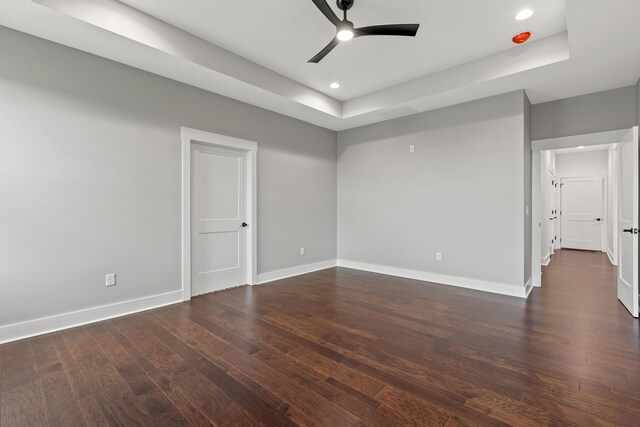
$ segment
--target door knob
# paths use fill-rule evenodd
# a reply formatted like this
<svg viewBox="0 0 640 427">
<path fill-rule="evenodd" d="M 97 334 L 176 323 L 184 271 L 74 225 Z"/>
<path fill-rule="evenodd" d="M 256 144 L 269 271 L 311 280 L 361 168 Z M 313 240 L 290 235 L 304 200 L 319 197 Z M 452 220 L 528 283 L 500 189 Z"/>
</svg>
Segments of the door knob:
<svg viewBox="0 0 640 427">
<path fill-rule="evenodd" d="M 636 228 L 631 228 L 627 229 L 623 229 L 622 231 L 626 233 L 634 234 L 638 234 L 638 229 Z"/>
<path fill-rule="evenodd" d="M 244 222 L 240 225 L 243 227 L 248 227 L 248 224 L 245 222 Z"/>
<path fill-rule="evenodd" d="M 594 220 L 600 222 L 602 219 L 601 218 L 597 218 Z"/>
</svg>

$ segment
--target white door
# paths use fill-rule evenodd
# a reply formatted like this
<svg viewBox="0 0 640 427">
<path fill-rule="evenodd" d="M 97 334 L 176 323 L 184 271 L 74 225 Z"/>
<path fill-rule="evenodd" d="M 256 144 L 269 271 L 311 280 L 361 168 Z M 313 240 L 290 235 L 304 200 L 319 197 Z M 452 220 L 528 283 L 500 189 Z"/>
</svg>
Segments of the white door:
<svg viewBox="0 0 640 427">
<path fill-rule="evenodd" d="M 561 248 L 602 251 L 603 235 L 603 181 L 601 177 L 585 177 L 583 178 L 562 178 L 561 183 Z"/>
<path fill-rule="evenodd" d="M 246 161 L 244 152 L 193 144 L 192 149 L 192 262 L 192 295 L 207 293 L 247 283 L 246 272 L 246 252 L 245 193 Z"/>
<path fill-rule="evenodd" d="M 618 230 L 619 234 L 618 245 L 618 298 L 634 317 L 638 317 L 638 214 L 638 164 L 639 160 L 638 137 L 638 127 L 633 127 L 620 142 L 619 148 L 619 167 L 620 171 L 619 190 Z"/>
</svg>

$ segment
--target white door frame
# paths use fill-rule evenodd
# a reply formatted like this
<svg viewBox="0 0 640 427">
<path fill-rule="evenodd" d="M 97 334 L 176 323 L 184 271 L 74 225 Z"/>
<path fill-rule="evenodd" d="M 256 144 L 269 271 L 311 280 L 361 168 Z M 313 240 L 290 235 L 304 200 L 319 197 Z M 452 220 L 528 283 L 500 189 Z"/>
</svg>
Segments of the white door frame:
<svg viewBox="0 0 640 427">
<path fill-rule="evenodd" d="M 607 236 L 612 238 L 612 247 L 609 248 L 608 241 L 607 242 L 607 254 L 611 262 L 614 266 L 618 266 L 618 231 L 619 189 L 620 182 L 619 157 L 619 146 L 612 146 L 609 151 L 610 163 L 609 168 L 613 171 L 608 184 L 607 192 L 608 196 L 607 203 L 607 211 L 610 204 L 613 210 L 608 215 L 608 221 L 611 221 L 613 226 L 612 236 Z"/>
<path fill-rule="evenodd" d="M 541 263 L 541 234 L 540 230 L 541 218 L 540 204 L 541 160 L 541 151 L 576 147 L 616 143 L 624 136 L 628 129 L 614 131 L 602 132 L 532 141 L 531 147 L 532 151 L 532 214 L 531 218 L 532 222 L 532 261 L 532 279 L 534 287 L 540 287 L 542 278 Z"/>
<path fill-rule="evenodd" d="M 246 152 L 246 205 L 246 221 L 249 225 L 249 229 L 246 235 L 246 272 L 247 282 L 252 285 L 257 284 L 257 151 L 258 147 L 257 142 L 245 140 L 194 129 L 181 127 L 182 149 L 182 283 L 183 301 L 191 300 L 191 205 L 192 191 L 191 176 L 192 166 L 191 145 L 195 143 Z"/>
</svg>

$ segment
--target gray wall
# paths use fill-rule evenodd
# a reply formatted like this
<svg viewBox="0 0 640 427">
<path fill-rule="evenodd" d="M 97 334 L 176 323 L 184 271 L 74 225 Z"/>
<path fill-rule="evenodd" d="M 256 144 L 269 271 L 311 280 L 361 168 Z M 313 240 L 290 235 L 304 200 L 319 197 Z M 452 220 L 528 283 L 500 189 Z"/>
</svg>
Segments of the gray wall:
<svg viewBox="0 0 640 427">
<path fill-rule="evenodd" d="M 338 133 L 338 255 L 340 259 L 475 279 L 522 287 L 525 268 L 524 190 L 525 186 L 524 93 L 521 91 Z M 443 252 L 442 263 L 435 260 L 435 252 Z M 415 145 L 415 154 L 408 153 L 410 144 Z"/>
<path fill-rule="evenodd" d="M 636 85 L 636 105 L 637 119 L 636 124 L 640 126 L 640 79 L 639 79 Z"/>
<path fill-rule="evenodd" d="M 637 122 L 636 109 L 636 87 L 630 86 L 611 90 L 534 105 L 532 107 L 532 136 L 534 140 L 622 129 L 632 128 Z"/>
<path fill-rule="evenodd" d="M 524 220 L 524 282 L 527 283 L 532 277 L 532 228 L 531 217 L 532 195 L 532 162 L 531 139 L 531 104 L 525 93 L 524 96 L 524 205 L 523 210 L 525 211 Z"/>
<path fill-rule="evenodd" d="M 259 142 L 258 166 L 258 225 L 259 229 L 258 270 L 264 272 L 336 258 L 336 133 L 71 49 L 0 27 L 0 121 L 3 130 L 0 145 L 0 325 L 167 292 L 180 289 L 180 203 L 181 191 L 180 126 L 187 126 Z M 104 274 L 118 273 L 118 286 L 105 288 Z M 299 246 L 306 246 L 306 255 L 299 256 Z"/>
</svg>

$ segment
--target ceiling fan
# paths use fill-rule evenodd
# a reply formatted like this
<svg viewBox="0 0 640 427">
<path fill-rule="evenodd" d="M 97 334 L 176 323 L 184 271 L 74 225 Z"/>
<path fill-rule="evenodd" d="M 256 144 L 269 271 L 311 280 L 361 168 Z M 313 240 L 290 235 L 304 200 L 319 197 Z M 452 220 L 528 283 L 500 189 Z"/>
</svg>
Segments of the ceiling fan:
<svg viewBox="0 0 640 427">
<path fill-rule="evenodd" d="M 344 18 L 341 21 L 328 4 L 326 0 L 311 0 L 318 8 L 337 29 L 336 36 L 330 43 L 308 62 L 313 63 L 318 63 L 342 41 L 348 41 L 355 37 L 370 36 L 404 36 L 415 37 L 419 28 L 419 24 L 404 24 L 378 25 L 358 28 L 354 28 L 354 24 L 347 19 L 347 12 L 353 5 L 355 0 L 336 0 L 339 9 L 343 11 Z"/>
</svg>

